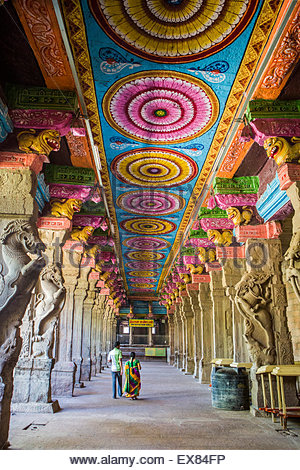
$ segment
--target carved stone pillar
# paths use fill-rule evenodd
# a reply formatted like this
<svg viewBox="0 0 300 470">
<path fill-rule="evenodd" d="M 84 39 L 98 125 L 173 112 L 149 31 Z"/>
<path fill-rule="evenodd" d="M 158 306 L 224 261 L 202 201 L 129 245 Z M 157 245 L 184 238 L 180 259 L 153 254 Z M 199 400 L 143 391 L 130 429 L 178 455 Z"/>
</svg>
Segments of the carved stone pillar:
<svg viewBox="0 0 300 470">
<path fill-rule="evenodd" d="M 80 268 L 80 272 L 76 287 L 74 293 L 74 305 L 73 326 L 72 349 L 72 359 L 76 366 L 75 379 L 75 387 L 83 387 L 82 378 L 82 364 L 83 358 L 82 354 L 83 340 L 83 318 L 84 302 L 87 296 L 88 289 L 89 287 L 88 276 L 92 266 L 86 266 L 85 260 Z"/>
<path fill-rule="evenodd" d="M 183 314 L 183 300 L 181 296 L 181 301 L 179 309 L 180 314 L 179 317 L 179 369 L 184 372 L 186 367 L 186 329 L 185 318 Z M 183 295 L 187 295 L 186 290 Z"/>
<path fill-rule="evenodd" d="M 101 372 L 102 364 L 102 360 L 103 340 L 103 330 L 104 316 L 104 312 L 105 296 L 99 295 L 97 314 L 96 335 L 96 372 Z"/>
<path fill-rule="evenodd" d="M 230 300 L 232 315 L 233 350 L 233 358 L 234 362 L 249 362 L 250 360 L 247 345 L 243 335 L 244 325 L 243 319 L 237 309 L 235 301 L 235 286 L 240 280 L 245 271 L 245 259 L 239 258 L 231 259 L 227 258 L 224 264 L 222 272 L 223 276 L 222 277 L 223 285 L 226 295 Z"/>
<path fill-rule="evenodd" d="M 184 368 L 184 372 L 187 374 L 194 374 L 194 319 L 193 321 L 194 315 L 188 295 L 186 290 L 186 296 L 182 296 L 182 309 L 181 311 L 183 323 L 183 332 L 184 349 L 185 353 L 184 355 L 185 359 Z"/>
<path fill-rule="evenodd" d="M 200 359 L 199 364 L 199 383 L 210 383 L 211 367 L 210 363 L 213 358 L 214 345 L 213 312 L 213 305 L 210 288 L 210 284 L 206 283 L 199 283 L 199 302 L 201 310 L 201 343 L 202 347 Z"/>
<path fill-rule="evenodd" d="M 13 387 L 13 370 L 17 362 L 22 344 L 19 328 L 33 289 L 37 281 L 40 272 L 45 265 L 41 253 L 45 248 L 38 235 L 36 228 L 37 205 L 34 199 L 37 183 L 36 175 L 40 170 L 45 157 L 35 155 L 6 153 L 0 152 L 1 167 L 0 172 L 0 260 L 1 268 L 0 279 L 1 283 L 0 306 L 0 449 L 6 447 L 9 428 L 10 414 L 10 409 Z M 33 260 L 29 255 L 33 255 Z"/>
<path fill-rule="evenodd" d="M 92 373 L 92 321 L 93 309 L 96 297 L 95 287 L 97 280 L 93 279 L 89 279 L 89 286 L 86 297 L 84 301 L 83 308 L 83 316 L 82 339 L 82 359 L 81 376 L 81 380 L 90 380 Z"/>
<path fill-rule="evenodd" d="M 60 266 L 62 255 L 61 245 L 65 240 L 72 225 L 69 219 L 42 218 L 38 219 L 38 229 L 40 237 L 46 247 L 45 254 L 48 263 L 41 273 L 27 309 L 28 317 L 21 327 L 21 334 L 23 341 L 23 347 L 14 374 L 13 412 L 54 412 L 59 410 L 58 400 L 52 402 L 51 385 L 51 374 L 54 363 L 56 344 L 58 319 L 65 300 L 65 290 Z"/>
<path fill-rule="evenodd" d="M 213 326 L 214 348 L 214 357 L 219 358 L 233 358 L 232 326 L 232 314 L 230 301 L 225 292 L 222 283 L 222 273 L 219 271 L 211 271 L 211 293 L 213 305 Z"/>
<path fill-rule="evenodd" d="M 247 271 L 236 286 L 236 294 L 235 301 L 240 314 L 244 320 L 244 336 L 246 340 L 249 353 L 253 366 L 251 370 L 252 396 L 253 410 L 259 408 L 262 404 L 261 388 L 256 375 L 257 368 L 266 364 L 286 364 L 293 363 L 293 356 L 291 338 L 287 325 L 286 310 L 286 296 L 280 268 L 282 259 L 281 244 L 280 240 L 275 239 L 265 240 L 249 239 L 246 243 L 247 262 L 246 267 Z M 287 401 L 293 404 L 295 400 L 295 386 L 286 387 Z"/>
<path fill-rule="evenodd" d="M 106 297 L 104 305 L 103 318 L 102 340 L 102 364 L 108 367 L 107 362 L 107 355 L 109 351 L 108 346 L 108 332 L 109 324 L 108 326 L 109 313 L 108 298 Z"/>
<path fill-rule="evenodd" d="M 179 368 L 180 347 L 180 325 L 181 321 L 180 316 L 180 306 L 179 301 L 175 304 L 174 317 L 174 363 L 173 365 L 178 368 Z"/>
<path fill-rule="evenodd" d="M 175 327 L 174 314 L 170 314 L 169 312 L 168 317 L 168 326 L 169 338 L 170 358 L 170 365 L 174 365 L 174 361 L 175 341 L 174 334 L 175 336 Z"/>
<path fill-rule="evenodd" d="M 201 312 L 199 302 L 199 283 L 189 283 L 186 288 L 188 293 L 191 306 L 193 313 L 193 337 L 194 359 L 194 369 L 193 374 L 194 378 L 199 378 L 199 363 L 201 355 L 202 344 L 201 343 L 202 336 L 201 325 Z"/>
<path fill-rule="evenodd" d="M 83 245 L 78 242 L 67 241 L 63 248 L 62 270 L 64 281 L 64 285 L 66 289 L 66 298 L 65 303 L 60 315 L 58 335 L 59 340 L 58 351 L 57 355 L 58 359 L 53 369 L 51 383 L 53 395 L 57 397 L 62 396 L 72 396 L 75 382 L 75 371 L 76 367 L 72 359 L 73 355 L 72 349 L 73 333 L 74 307 L 74 294 L 77 284 L 80 272 L 80 265 L 83 249 Z"/>
<path fill-rule="evenodd" d="M 149 327 L 148 330 L 148 345 L 149 347 L 153 346 L 152 328 L 153 327 Z"/>
<path fill-rule="evenodd" d="M 91 376 L 95 376 L 98 371 L 99 373 L 99 367 L 97 370 L 97 360 L 99 349 L 100 340 L 99 327 L 99 302 L 101 297 L 100 297 L 95 290 L 95 296 L 91 311 L 91 351 L 90 355 L 91 359 Z"/>
</svg>

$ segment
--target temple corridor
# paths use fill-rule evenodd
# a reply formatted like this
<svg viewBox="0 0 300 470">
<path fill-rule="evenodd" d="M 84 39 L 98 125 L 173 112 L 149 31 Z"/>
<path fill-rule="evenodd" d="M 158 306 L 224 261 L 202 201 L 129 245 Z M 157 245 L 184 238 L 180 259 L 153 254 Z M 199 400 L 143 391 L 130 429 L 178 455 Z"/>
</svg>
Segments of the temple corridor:
<svg viewBox="0 0 300 470">
<path fill-rule="evenodd" d="M 111 372 L 108 368 L 90 382 L 86 382 L 86 388 L 75 389 L 74 398 L 60 398 L 61 411 L 53 415 L 39 414 L 18 414 L 12 416 L 9 440 L 11 444 L 10 449 L 139 449 L 288 449 L 292 450 L 300 449 L 300 429 L 299 422 L 289 422 L 289 428 L 299 436 L 285 435 L 274 430 L 280 428 L 279 424 L 272 424 L 271 420 L 254 418 L 248 411 L 237 412 L 225 411 L 212 408 L 209 385 L 197 383 L 192 376 L 184 375 L 178 370 L 164 363 L 147 362 L 142 364 L 142 388 L 139 402 L 123 398 L 116 400 L 111 399 Z"/>
</svg>

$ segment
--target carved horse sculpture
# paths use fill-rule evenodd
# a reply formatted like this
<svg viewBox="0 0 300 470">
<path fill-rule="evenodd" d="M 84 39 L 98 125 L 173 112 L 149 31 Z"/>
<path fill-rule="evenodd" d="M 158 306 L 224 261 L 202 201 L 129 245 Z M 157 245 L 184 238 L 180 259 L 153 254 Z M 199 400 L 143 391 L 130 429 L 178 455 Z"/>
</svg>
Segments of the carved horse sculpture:
<svg viewBox="0 0 300 470">
<path fill-rule="evenodd" d="M 64 304 L 66 291 L 64 286 L 60 268 L 57 264 L 49 264 L 45 267 L 44 267 L 40 274 L 35 293 L 36 299 L 34 307 L 35 311 L 33 344 L 32 342 L 33 357 L 42 356 L 49 358 L 49 354 L 53 344 L 48 339 L 54 337 L 54 330 L 57 323 L 58 316 Z M 34 344 L 38 341 L 39 345 Z"/>
<path fill-rule="evenodd" d="M 0 237 L 1 247 L 0 280 L 0 376 L 7 360 L 13 356 L 16 362 L 21 346 L 21 339 L 19 333 L 19 327 L 27 305 L 30 299 L 31 292 L 37 281 L 41 269 L 45 266 L 45 262 L 41 252 L 45 250 L 45 246 L 41 241 L 38 236 L 37 230 L 27 220 L 16 220 L 7 224 Z M 28 255 L 28 253 L 37 255 L 37 258 L 31 259 Z"/>
<path fill-rule="evenodd" d="M 272 317 L 267 307 L 271 300 L 270 288 L 267 286 L 271 275 L 263 273 L 245 273 L 240 281 L 236 286 L 236 291 L 235 302 L 238 309 L 245 321 L 245 327 L 244 336 L 249 346 L 249 352 L 252 359 L 259 366 L 263 364 L 274 364 L 276 359 L 275 342 L 272 321 Z"/>
</svg>

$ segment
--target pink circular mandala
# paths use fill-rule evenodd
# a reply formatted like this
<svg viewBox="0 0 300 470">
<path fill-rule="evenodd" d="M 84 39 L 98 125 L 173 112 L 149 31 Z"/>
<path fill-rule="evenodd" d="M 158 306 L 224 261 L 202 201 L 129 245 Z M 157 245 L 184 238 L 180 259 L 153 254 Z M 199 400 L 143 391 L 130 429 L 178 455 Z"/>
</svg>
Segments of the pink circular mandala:
<svg viewBox="0 0 300 470">
<path fill-rule="evenodd" d="M 138 250 L 153 251 L 165 249 L 170 247 L 170 243 L 162 238 L 152 237 L 131 237 L 124 240 L 123 243 L 124 246 Z"/>
<path fill-rule="evenodd" d="M 186 74 L 174 71 L 147 71 L 130 75 L 117 81 L 107 92 L 103 100 L 103 110 L 105 118 L 112 127 L 123 135 L 142 142 L 169 144 L 183 142 L 198 137 L 208 131 L 216 121 L 219 113 L 219 106 L 217 97 L 210 87 L 199 79 Z"/>
<path fill-rule="evenodd" d="M 171 193 L 153 190 L 138 190 L 125 193 L 119 196 L 117 200 L 117 205 L 122 209 L 131 213 L 141 215 L 169 215 L 182 210 L 185 204 L 185 200 L 181 197 Z"/>
</svg>

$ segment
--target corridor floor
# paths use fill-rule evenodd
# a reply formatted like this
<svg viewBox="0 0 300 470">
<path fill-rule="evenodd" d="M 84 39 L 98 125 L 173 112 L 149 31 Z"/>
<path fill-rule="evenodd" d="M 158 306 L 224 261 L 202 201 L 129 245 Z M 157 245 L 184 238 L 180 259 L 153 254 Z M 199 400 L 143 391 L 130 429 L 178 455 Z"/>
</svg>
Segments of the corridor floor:
<svg viewBox="0 0 300 470">
<path fill-rule="evenodd" d="M 236 412 L 224 411 L 212 408 L 209 386 L 197 383 L 191 376 L 186 376 L 176 369 L 164 363 L 142 363 L 142 387 L 140 400 L 134 401 L 123 398 L 115 400 L 111 398 L 111 371 L 107 369 L 87 383 L 85 388 L 75 390 L 75 396 L 71 398 L 58 399 L 62 410 L 54 415 L 18 414 L 11 416 L 10 449 L 300 449 L 300 427 L 293 422 L 290 427 L 299 436 L 285 435 L 275 430 L 280 428 L 280 424 L 274 424 L 268 419 L 252 417 L 248 411 Z"/>
</svg>

